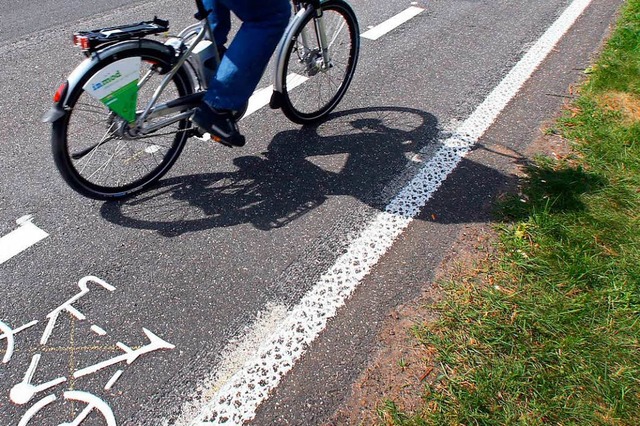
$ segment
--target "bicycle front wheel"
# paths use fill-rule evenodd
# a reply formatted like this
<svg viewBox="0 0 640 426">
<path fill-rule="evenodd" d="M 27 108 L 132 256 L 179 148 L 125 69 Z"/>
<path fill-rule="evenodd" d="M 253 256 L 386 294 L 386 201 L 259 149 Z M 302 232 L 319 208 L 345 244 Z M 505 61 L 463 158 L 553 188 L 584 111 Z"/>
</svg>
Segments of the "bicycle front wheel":
<svg viewBox="0 0 640 426">
<path fill-rule="evenodd" d="M 355 14 L 350 6 L 342 0 L 328 0 L 322 4 L 322 17 L 318 20 L 315 10 L 311 10 L 304 16 L 285 46 L 284 66 L 278 67 L 278 86 L 282 88 L 282 110 L 291 121 L 301 124 L 308 124 L 321 120 L 335 108 L 346 93 L 355 72 L 359 51 L 359 29 Z M 321 39 L 324 32 L 328 52 L 322 52 Z M 325 59 L 328 53 L 328 63 Z"/>
<path fill-rule="evenodd" d="M 149 119 L 145 124 L 152 125 L 164 119 L 170 124 L 145 135 L 135 135 L 130 128 L 130 124 L 113 112 L 101 101 L 93 97 L 83 88 L 83 84 L 108 64 L 127 58 L 140 58 L 140 71 L 136 110 L 140 113 L 146 106 L 164 76 L 157 70 L 170 67 L 170 58 L 160 52 L 132 49 L 104 59 L 99 67 L 84 77 L 69 98 L 68 111 L 64 117 L 54 123 L 52 146 L 55 163 L 65 181 L 76 191 L 87 197 L 103 200 L 123 198 L 147 187 L 162 177 L 176 161 L 188 138 L 190 125 L 188 119 L 171 120 L 170 115 Z M 182 68 L 172 79 L 159 99 L 157 105 L 191 94 L 192 88 L 186 73 Z"/>
</svg>

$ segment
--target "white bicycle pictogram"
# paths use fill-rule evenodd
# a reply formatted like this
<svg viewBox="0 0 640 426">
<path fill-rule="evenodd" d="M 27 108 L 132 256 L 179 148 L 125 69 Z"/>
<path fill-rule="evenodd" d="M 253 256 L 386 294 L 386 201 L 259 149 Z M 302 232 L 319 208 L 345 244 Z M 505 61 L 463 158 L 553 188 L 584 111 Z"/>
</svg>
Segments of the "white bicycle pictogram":
<svg viewBox="0 0 640 426">
<path fill-rule="evenodd" d="M 172 349 L 176 347 L 162 339 L 147 329 L 143 328 L 144 333 L 149 343 L 134 350 L 129 346 L 119 342 L 115 345 L 124 353 L 87 367 L 74 371 L 72 377 L 76 379 L 93 374 L 114 365 L 124 363 L 130 365 L 143 355 L 160 350 Z M 39 342 L 42 347 L 46 346 L 55 328 L 60 314 L 66 312 L 79 321 L 86 321 L 86 316 L 73 305 L 90 292 L 89 283 L 95 284 L 98 288 L 113 292 L 116 288 L 96 276 L 88 276 L 81 279 L 78 283 L 80 292 L 58 307 L 50 312 L 46 317 L 48 321 Z M 17 405 L 27 405 L 37 395 L 54 388 L 66 382 L 71 378 L 60 376 L 42 383 L 34 384 L 34 377 L 43 354 L 36 353 L 32 357 L 22 381 L 11 388 L 9 395 L 11 402 Z M 107 426 L 117 426 L 113 412 L 107 403 L 98 397 L 90 393 L 76 390 L 68 390 L 61 395 L 64 400 L 83 402 L 87 405 L 76 417 L 72 422 L 60 424 L 59 426 L 79 426 L 91 412 L 97 412 L 105 419 Z M 7 323 L 0 321 L 0 341 L 6 339 L 7 348 L 2 360 L 2 364 L 7 364 L 11 361 L 16 345 L 16 336 L 21 332 L 37 325 L 40 321 L 34 320 L 15 329 L 11 328 Z M 17 426 L 26 426 L 34 416 L 59 398 L 53 393 L 42 398 L 31 406 L 22 417 Z M 119 369 L 111 378 L 105 386 L 106 390 L 110 390 L 124 371 Z M 108 333 L 96 325 L 91 325 L 91 331 L 102 336 Z"/>
</svg>

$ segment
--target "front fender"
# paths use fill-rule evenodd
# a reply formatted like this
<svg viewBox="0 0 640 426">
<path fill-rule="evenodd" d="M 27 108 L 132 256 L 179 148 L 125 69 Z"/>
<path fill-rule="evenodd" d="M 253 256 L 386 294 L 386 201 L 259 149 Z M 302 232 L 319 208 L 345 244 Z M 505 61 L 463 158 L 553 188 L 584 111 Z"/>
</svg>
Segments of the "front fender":
<svg viewBox="0 0 640 426">
<path fill-rule="evenodd" d="M 306 6 L 308 7 L 298 11 L 287 28 L 276 50 L 276 57 L 284 59 L 288 53 L 287 49 L 289 42 L 300 29 L 306 18 L 309 14 L 314 13 L 316 9 L 311 5 Z M 279 60 L 275 67 L 273 75 L 274 88 L 274 92 L 281 93 L 283 92 L 283 87 L 284 81 L 282 81 L 280 77 L 284 71 L 285 65 L 284 60 Z M 271 108 L 277 108 L 273 104 Z"/>
</svg>

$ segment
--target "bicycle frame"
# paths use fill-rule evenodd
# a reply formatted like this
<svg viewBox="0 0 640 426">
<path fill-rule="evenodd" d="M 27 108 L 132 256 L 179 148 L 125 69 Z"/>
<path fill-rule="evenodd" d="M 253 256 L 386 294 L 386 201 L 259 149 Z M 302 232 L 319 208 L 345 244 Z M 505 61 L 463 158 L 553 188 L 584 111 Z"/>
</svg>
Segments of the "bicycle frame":
<svg viewBox="0 0 640 426">
<path fill-rule="evenodd" d="M 188 118 L 192 115 L 194 109 L 201 101 L 205 91 L 198 91 L 193 94 L 158 105 L 158 99 L 181 67 L 185 65 L 193 53 L 197 45 L 207 37 L 213 44 L 214 50 L 217 51 L 208 16 L 209 12 L 204 6 L 201 0 L 196 0 L 197 12 L 195 16 L 200 22 L 183 29 L 178 36 L 184 38 L 189 34 L 195 34 L 170 70 L 164 76 L 160 84 L 155 90 L 150 101 L 137 116 L 135 121 L 130 127 L 130 137 L 144 137 L 172 124 Z M 292 0 L 295 15 L 286 29 L 276 54 L 279 59 L 284 58 L 286 54 L 283 50 L 287 40 L 297 31 L 303 17 L 309 7 L 315 9 L 315 36 L 320 46 L 323 60 L 323 69 L 329 68 L 331 63 L 329 44 L 322 19 L 322 0 Z M 85 67 L 80 66 L 71 74 L 67 82 L 59 88 L 60 101 L 43 117 L 43 121 L 52 123 L 64 116 L 66 105 L 66 97 L 72 87 L 76 85 L 87 70 L 97 63 L 93 62 Z M 274 78 L 274 96 L 271 103 L 272 108 L 277 108 L 278 103 L 273 101 L 284 89 L 277 84 L 277 78 Z M 138 88 L 142 87 L 152 75 L 153 70 L 139 80 Z M 176 114 L 167 119 L 157 121 L 152 124 L 146 124 L 149 119 L 162 117 L 172 114 Z M 197 80 L 204 75 L 203 71 L 194 68 L 194 64 L 190 64 Z M 276 73 L 283 70 L 284 65 L 282 60 L 277 60 L 276 65 Z M 302 38 L 304 43 L 310 35 L 302 33 Z M 221 60 L 216 54 L 216 68 Z M 192 81 L 194 89 L 198 89 Z"/>
<path fill-rule="evenodd" d="M 151 111 L 164 90 L 178 71 L 185 63 L 198 45 L 208 33 L 215 47 L 215 41 L 212 36 L 208 16 L 200 0 L 195 0 L 198 7 L 198 12 L 197 17 L 202 17 L 200 24 L 200 29 L 195 38 L 190 44 L 187 49 L 181 56 L 177 62 L 165 76 L 152 97 L 145 109 L 136 120 L 135 125 L 133 129 L 134 133 L 140 132 L 144 134 L 152 133 L 161 128 L 189 117 L 193 112 L 189 110 L 170 119 L 143 129 L 143 125 L 147 118 L 171 114 L 180 110 L 182 105 L 171 107 L 169 103 L 156 109 L 152 115 L 150 115 Z M 138 86 L 141 87 L 147 81 L 144 77 Z"/>
<path fill-rule="evenodd" d="M 133 129 L 134 133 L 149 134 L 176 122 L 189 117 L 193 111 L 185 111 L 167 120 L 145 127 L 144 124 L 147 119 L 175 113 L 184 108 L 184 102 L 174 101 L 154 108 L 160 96 L 180 67 L 184 65 L 198 44 L 208 35 L 215 48 L 215 41 L 212 33 L 208 16 L 209 12 L 205 8 L 201 0 L 196 0 L 198 11 L 196 18 L 200 19 L 200 23 L 187 28 L 180 33 L 182 35 L 190 29 L 200 27 L 196 36 L 171 70 L 163 79 L 146 108 L 137 118 Z M 316 11 L 315 26 L 315 35 L 320 46 L 323 59 L 323 69 L 327 69 L 331 65 L 330 51 L 322 18 L 321 0 L 293 0 L 293 6 L 298 20 L 310 5 Z M 296 17 L 290 23 L 282 39 L 287 40 L 288 35 L 295 31 Z M 202 99 L 202 94 L 196 94 L 195 96 L 187 97 L 189 101 L 196 102 Z M 305 45 L 308 35 L 303 32 L 302 37 Z M 219 65 L 220 58 L 216 58 L 216 66 Z M 200 75 L 199 69 L 195 72 Z M 283 57 L 280 52 L 278 57 Z"/>
<path fill-rule="evenodd" d="M 207 87 L 219 67 L 220 59 L 211 26 L 210 12 L 204 9 L 202 0 L 195 0 L 198 7 L 197 20 L 175 36 L 161 40 L 147 36 L 169 32 L 169 22 L 158 18 L 131 24 L 74 32 L 74 44 L 82 49 L 86 59 L 76 67 L 56 91 L 52 108 L 43 116 L 43 121 L 52 123 L 52 150 L 55 163 L 63 179 L 78 193 L 94 199 L 109 200 L 126 197 L 148 187 L 166 174 L 178 158 L 189 138 L 205 134 L 189 121 L 194 111 L 202 103 Z M 342 99 L 353 77 L 359 53 L 358 22 L 352 7 L 344 0 L 292 0 L 296 14 L 288 23 L 275 56 L 276 72 L 270 106 L 281 110 L 292 122 L 303 125 L 314 123 L 326 117 Z M 249 102 L 233 115 L 233 120 L 240 120 Z M 313 82 L 302 86 L 292 97 L 292 90 L 313 78 Z M 331 59 L 339 59 L 341 67 L 335 67 Z M 326 97 L 320 87 L 328 88 Z M 105 146 L 113 140 L 113 146 Z"/>
</svg>

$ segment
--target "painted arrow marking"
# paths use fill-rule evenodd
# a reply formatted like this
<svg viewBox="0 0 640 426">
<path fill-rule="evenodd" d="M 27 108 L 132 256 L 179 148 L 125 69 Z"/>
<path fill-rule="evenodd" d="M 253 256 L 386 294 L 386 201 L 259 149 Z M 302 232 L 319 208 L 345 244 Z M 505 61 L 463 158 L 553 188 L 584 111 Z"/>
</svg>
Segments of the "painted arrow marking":
<svg viewBox="0 0 640 426">
<path fill-rule="evenodd" d="M 173 349 L 175 346 L 165 341 L 145 328 L 143 330 L 150 342 L 149 344 L 134 351 L 129 348 L 125 349 L 121 347 L 126 353 L 124 354 L 83 369 L 79 370 L 74 373 L 74 378 L 79 378 L 86 375 L 91 374 L 115 364 L 122 362 L 129 364 L 133 363 L 137 358 L 144 354 L 163 349 Z"/>
</svg>

